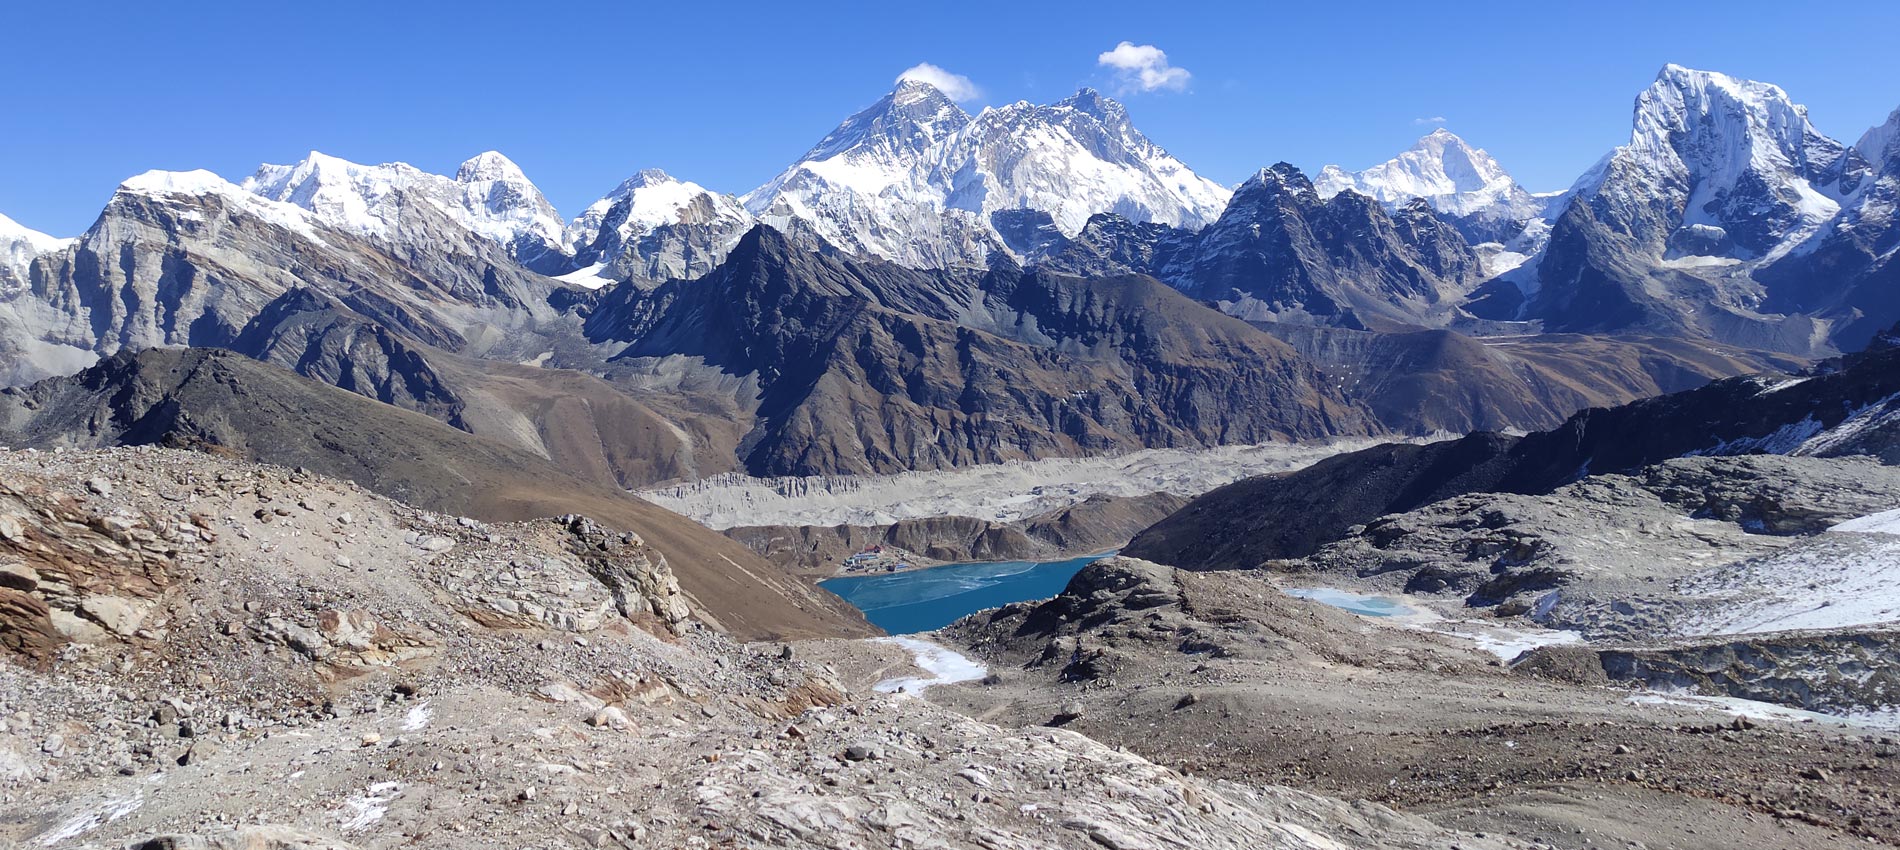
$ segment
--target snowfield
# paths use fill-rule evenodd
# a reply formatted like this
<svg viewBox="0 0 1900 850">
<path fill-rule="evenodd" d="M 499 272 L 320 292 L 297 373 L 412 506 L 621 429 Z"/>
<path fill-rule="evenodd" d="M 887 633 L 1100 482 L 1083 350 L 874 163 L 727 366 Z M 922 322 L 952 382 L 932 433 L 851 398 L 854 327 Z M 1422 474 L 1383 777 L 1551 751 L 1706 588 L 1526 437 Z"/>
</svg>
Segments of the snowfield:
<svg viewBox="0 0 1900 850">
<path fill-rule="evenodd" d="M 1855 628 L 1900 624 L 1900 510 L 1892 510 L 1838 524 L 1824 534 L 1783 551 L 1704 573 L 1683 581 L 1682 592 L 1711 599 L 1713 611 L 1682 623 L 1680 634 L 1740 634 L 1777 631 Z"/>
<path fill-rule="evenodd" d="M 1272 443 L 1204 449 L 1154 449 L 1107 457 L 1046 459 L 882 476 L 827 476 L 760 478 L 728 473 L 689 483 L 637 491 L 641 497 L 716 529 L 761 525 L 884 525 L 901 520 L 946 516 L 966 516 L 1006 523 L 1071 506 L 1095 495 L 1130 497 L 1164 492 L 1190 497 L 1247 477 L 1302 468 L 1327 457 L 1376 445 L 1377 441 L 1360 439 L 1300 444 Z"/>
</svg>

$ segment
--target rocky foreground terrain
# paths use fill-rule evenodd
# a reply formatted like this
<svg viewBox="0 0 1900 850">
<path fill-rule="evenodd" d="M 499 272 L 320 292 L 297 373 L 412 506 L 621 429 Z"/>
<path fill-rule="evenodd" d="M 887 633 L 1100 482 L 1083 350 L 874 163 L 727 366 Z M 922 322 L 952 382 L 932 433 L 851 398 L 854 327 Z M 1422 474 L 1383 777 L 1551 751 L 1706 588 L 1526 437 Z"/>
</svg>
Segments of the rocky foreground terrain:
<svg viewBox="0 0 1900 850">
<path fill-rule="evenodd" d="M 999 725 L 1053 723 L 1203 778 L 1294 786 L 1343 798 L 1371 800 L 1457 827 L 1555 847 L 1792 848 L 1892 846 L 1900 835 L 1900 746 L 1888 732 L 1749 719 L 1690 699 L 1667 698 L 1609 681 L 1594 651 L 1582 646 L 1542 650 L 1513 665 L 1441 632 L 1369 618 L 1283 595 L 1264 571 L 1191 572 L 1118 557 L 1083 569 L 1059 597 L 974 614 L 945 630 L 946 638 L 997 670 L 988 687 L 933 690 L 933 699 Z"/>
<path fill-rule="evenodd" d="M 741 645 L 701 623 L 657 549 L 580 517 L 493 524 L 422 511 L 314 474 L 188 452 L 148 448 L 74 452 L 0 452 L 0 842 L 26 847 L 1006 847 L 1485 848 L 1529 845 L 1444 828 L 1378 805 L 1180 772 L 1064 728 L 986 723 L 873 684 L 916 671 L 901 645 L 860 639 Z"/>
</svg>

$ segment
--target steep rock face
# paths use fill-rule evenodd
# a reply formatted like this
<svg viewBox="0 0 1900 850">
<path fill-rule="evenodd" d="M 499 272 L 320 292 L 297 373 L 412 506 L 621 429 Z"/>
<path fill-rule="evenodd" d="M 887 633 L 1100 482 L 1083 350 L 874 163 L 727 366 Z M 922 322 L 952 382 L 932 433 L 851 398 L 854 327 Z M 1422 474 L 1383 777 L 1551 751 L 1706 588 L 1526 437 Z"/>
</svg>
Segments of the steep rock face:
<svg viewBox="0 0 1900 850">
<path fill-rule="evenodd" d="M 1044 107 L 1023 102 L 986 110 L 974 119 L 929 84 L 904 80 L 891 94 L 849 119 L 780 175 L 744 197 L 745 207 L 764 222 L 789 233 L 800 220 L 820 239 L 851 252 L 890 259 L 915 268 L 985 264 L 991 252 L 1024 254 L 1035 246 L 1019 226 L 1023 209 L 1046 213 L 1054 230 L 1073 236 L 1093 213 L 1112 212 L 1134 220 L 1197 227 L 1213 220 L 1226 201 L 1227 190 L 1198 176 L 1134 129 L 1121 105 L 1088 89 Z"/>
<path fill-rule="evenodd" d="M 1200 306 L 1148 278 L 1087 281 L 1000 264 L 986 272 L 916 272 L 890 264 L 857 262 L 796 251 L 784 237 L 762 227 L 746 237 L 723 268 L 699 282 L 671 282 L 648 292 L 624 285 L 605 292 L 590 307 L 585 330 L 597 343 L 623 345 L 620 359 L 689 355 L 730 373 L 758 376 L 758 424 L 742 445 L 748 470 L 761 475 L 892 471 L 1143 447 L 1207 445 L 1332 433 L 1363 433 L 1373 426 L 1283 345 L 1239 321 Z"/>
<path fill-rule="evenodd" d="M 495 244 L 449 222 L 446 216 L 426 206 L 409 208 L 400 220 L 404 229 L 440 235 L 443 242 L 370 242 L 326 225 L 308 210 L 248 193 L 207 172 L 151 172 L 124 183 L 91 229 L 71 247 L 37 259 L 30 287 L 6 295 L 3 309 L 31 333 L 28 354 L 48 352 L 17 368 L 34 378 L 57 370 L 56 365 L 82 366 L 94 356 L 163 345 L 219 346 L 230 344 L 264 307 L 298 286 L 321 291 L 393 330 L 444 348 L 505 352 L 507 344 L 534 344 L 526 332 L 505 340 L 499 329 L 532 331 L 536 324 L 554 318 L 546 299 L 553 284 L 519 266 Z"/>
<path fill-rule="evenodd" d="M 1854 632 L 1784 633 L 1739 636 L 1725 639 L 1684 640 L 1658 645 L 1598 650 L 1597 657 L 1606 675 L 1612 680 L 1637 682 L 1652 688 L 1698 692 L 1791 706 L 1807 710 L 1848 714 L 1892 709 L 1900 703 L 1900 677 L 1890 660 L 1900 654 L 1900 631 L 1888 630 Z M 1844 670 L 1864 671 L 1858 675 L 1841 675 Z"/>
<path fill-rule="evenodd" d="M 1738 378 L 1719 381 L 1694 390 L 1578 413 L 1557 428 L 1516 438 L 1487 432 L 1427 445 L 1390 445 L 1332 457 L 1297 472 L 1244 480 L 1204 495 L 1131 541 L 1126 553 L 1183 567 L 1213 569 L 1253 566 L 1272 559 L 1304 557 L 1356 525 L 1467 493 L 1543 493 L 1587 475 L 1628 471 L 1687 455 L 1788 454 L 1823 457 L 1869 454 L 1888 462 L 1899 455 L 1900 349 L 1884 349 L 1844 358 L 1800 379 Z"/>
<path fill-rule="evenodd" d="M 744 548 L 710 530 L 611 487 L 571 476 L 535 455 L 230 352 L 214 350 L 154 349 L 135 354 L 122 352 L 74 376 L 47 380 L 29 388 L 0 391 L 0 444 L 47 449 L 137 445 L 197 447 L 230 456 L 313 470 L 432 510 L 497 522 L 581 513 L 608 528 L 637 533 L 642 545 L 663 554 L 684 590 L 708 612 L 705 618 L 739 635 L 754 638 L 872 633 L 859 614 L 839 599 L 791 577 Z M 665 619 L 678 609 L 655 573 L 642 579 L 635 548 L 616 556 L 621 541 L 606 549 L 589 544 L 604 560 L 594 566 L 625 584 L 617 598 Z"/>
<path fill-rule="evenodd" d="M 1046 244 L 1034 258 L 1041 266 L 1077 274 L 1138 273 L 1152 275 L 1196 298 L 1219 303 L 1227 313 L 1251 320 L 1366 328 L 1436 326 L 1451 320 L 1462 297 L 1481 279 L 1484 264 L 1465 239 L 1422 201 L 1413 200 L 1391 211 L 1367 196 L 1345 191 L 1323 199 L 1299 169 L 1283 163 L 1259 172 L 1238 188 L 1217 220 L 1197 232 L 1108 215 L 1095 216 L 1075 235 Z"/>
<path fill-rule="evenodd" d="M 1238 190 L 1220 219 L 1200 234 L 1195 254 L 1180 283 L 1192 295 L 1222 301 L 1228 311 L 1246 318 L 1359 327 L 1439 323 L 1482 271 L 1477 257 L 1458 233 L 1435 217 L 1423 203 L 1412 203 L 1390 214 L 1370 198 L 1348 191 L 1323 200 L 1303 174 L 1285 163 L 1260 171 Z"/>
<path fill-rule="evenodd" d="M 1817 313 L 1835 323 L 1834 338 L 1844 348 L 1855 351 L 1874 334 L 1900 319 L 1900 263 L 1894 262 L 1900 251 L 1900 153 L 1900 110 L 1896 110 L 1885 123 L 1868 131 L 1844 159 L 1858 158 L 1869 163 L 1870 173 L 1843 198 L 1839 214 L 1784 257 L 1763 268 L 1758 275 L 1769 288 L 1768 309 Z"/>
<path fill-rule="evenodd" d="M 1199 239 L 1199 231 L 1187 230 L 1157 223 L 1136 222 L 1111 213 L 1102 213 L 1091 217 L 1079 233 L 1072 237 L 1057 236 L 1039 244 L 1032 257 L 1039 266 L 1069 274 L 1091 277 L 1136 273 L 1149 275 L 1178 287 L 1191 280 L 1189 273 Z"/>
<path fill-rule="evenodd" d="M 750 213 L 732 196 L 713 193 L 693 183 L 681 181 L 659 170 L 644 170 L 589 207 L 568 225 L 565 236 L 578 272 L 565 278 L 585 284 L 584 276 L 603 283 L 634 278 L 654 280 L 701 277 L 714 269 L 754 222 Z"/>
<path fill-rule="evenodd" d="M 264 165 L 241 187 L 269 200 L 292 204 L 311 212 L 317 220 L 335 229 L 422 252 L 441 250 L 441 243 L 457 238 L 444 225 L 493 241 L 525 267 L 548 273 L 564 265 L 561 221 L 554 208 L 513 162 L 498 152 L 485 152 L 462 163 L 453 178 L 427 173 L 405 163 L 362 165 L 312 151 L 305 160 L 291 165 Z M 433 215 L 421 214 L 425 205 Z"/>
<path fill-rule="evenodd" d="M 1841 199 L 1867 178 L 1863 157 L 1814 130 L 1802 108 L 1775 86 L 1670 65 L 1636 101 L 1632 139 L 1578 181 L 1552 229 L 1550 240 L 1520 307 L 1503 300 L 1484 311 L 1500 316 L 1512 312 L 1543 321 L 1547 329 L 1588 332 L 1646 328 L 1796 353 L 1824 350 L 1827 327 L 1803 318 L 1762 314 L 1763 292 L 1749 272 L 1786 252 L 1838 212 Z"/>
<path fill-rule="evenodd" d="M 460 415 L 466 404 L 449 386 L 423 353 L 396 333 L 319 292 L 299 286 L 265 306 L 226 347 L 250 357 L 289 369 L 303 376 L 392 405 L 416 411 L 466 430 Z"/>
<path fill-rule="evenodd" d="M 1504 242 L 1522 234 L 1527 222 L 1542 217 L 1551 200 L 1534 195 L 1520 186 L 1491 155 L 1470 145 L 1451 131 L 1441 128 L 1424 137 L 1396 158 L 1359 172 L 1348 172 L 1334 165 L 1324 166 L 1314 181 L 1315 191 L 1324 199 L 1349 190 L 1375 199 L 1394 209 L 1414 199 L 1424 199 L 1434 210 L 1454 223 L 1471 243 Z"/>
</svg>

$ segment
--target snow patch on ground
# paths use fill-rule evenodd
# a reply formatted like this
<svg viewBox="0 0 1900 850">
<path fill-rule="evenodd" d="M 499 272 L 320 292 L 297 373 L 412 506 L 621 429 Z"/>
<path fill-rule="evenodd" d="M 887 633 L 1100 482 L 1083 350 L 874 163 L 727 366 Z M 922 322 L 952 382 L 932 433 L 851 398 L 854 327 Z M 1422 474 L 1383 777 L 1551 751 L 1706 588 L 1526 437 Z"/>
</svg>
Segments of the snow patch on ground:
<svg viewBox="0 0 1900 850">
<path fill-rule="evenodd" d="M 894 644 L 912 652 L 914 665 L 929 675 L 888 678 L 878 683 L 873 687 L 876 692 L 916 695 L 931 686 L 980 680 L 989 673 L 983 664 L 957 652 L 930 641 L 911 637 L 898 636 L 873 639 L 878 642 Z"/>
<path fill-rule="evenodd" d="M 1865 712 L 1840 715 L 1827 714 L 1745 699 L 1680 693 L 1647 692 L 1628 697 L 1625 701 L 1637 705 L 1664 705 L 1716 712 L 1758 720 L 1766 720 L 1793 723 L 1826 723 L 1884 730 L 1900 730 L 1900 714 L 1891 711 Z"/>
<path fill-rule="evenodd" d="M 412 707 L 406 713 L 402 725 L 404 731 L 417 731 L 422 729 L 430 723 L 434 716 L 434 710 L 430 702 L 423 702 Z"/>
<path fill-rule="evenodd" d="M 716 529 L 760 525 L 880 525 L 910 519 L 944 516 L 967 516 L 1005 523 L 1067 507 L 1095 495 L 1130 497 L 1164 492 L 1191 497 L 1245 477 L 1298 469 L 1333 455 L 1377 444 L 1368 439 L 1305 444 L 1273 443 L 1205 449 L 1151 449 L 1110 457 L 1045 459 L 881 476 L 826 476 L 762 478 L 730 474 L 640 491 L 639 496 Z"/>
<path fill-rule="evenodd" d="M 608 273 L 608 263 L 602 262 L 555 277 L 555 279 L 569 284 L 592 290 L 611 285 L 616 282 Z"/>
<path fill-rule="evenodd" d="M 38 837 L 41 846 L 56 846 L 124 817 L 140 808 L 144 802 L 143 791 L 135 791 L 131 796 L 104 799 L 83 808 L 55 827 Z"/>
<path fill-rule="evenodd" d="M 371 785 L 362 793 L 345 800 L 342 809 L 338 812 L 341 829 L 346 832 L 359 831 L 370 827 L 380 820 L 388 812 L 388 805 L 399 793 L 403 785 L 399 782 L 383 782 Z"/>
<path fill-rule="evenodd" d="M 1525 630 L 1500 627 L 1488 627 L 1480 630 L 1457 634 L 1471 641 L 1480 648 L 1497 656 L 1507 662 L 1513 661 L 1524 653 L 1545 646 L 1584 644 L 1583 636 L 1579 632 L 1558 630 Z"/>
</svg>

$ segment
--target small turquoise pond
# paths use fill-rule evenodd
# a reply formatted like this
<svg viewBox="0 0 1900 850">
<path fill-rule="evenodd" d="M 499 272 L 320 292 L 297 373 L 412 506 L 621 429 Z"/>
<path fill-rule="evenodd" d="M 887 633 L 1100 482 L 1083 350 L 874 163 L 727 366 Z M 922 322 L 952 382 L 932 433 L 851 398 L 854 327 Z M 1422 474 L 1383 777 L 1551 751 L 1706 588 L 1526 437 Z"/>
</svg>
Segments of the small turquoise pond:
<svg viewBox="0 0 1900 850">
<path fill-rule="evenodd" d="M 871 622 L 893 635 L 936 630 L 968 614 L 1014 602 L 1047 598 L 1059 594 L 1071 578 L 1085 566 L 1115 553 L 1111 552 L 1055 561 L 1027 561 L 960 563 L 903 572 L 832 578 L 819 583 L 861 610 Z"/>
<path fill-rule="evenodd" d="M 1366 616 L 1387 617 L 1415 613 L 1415 609 L 1400 600 L 1390 597 L 1367 595 L 1329 588 L 1287 588 L 1282 591 L 1288 595 L 1311 600 Z"/>
</svg>

